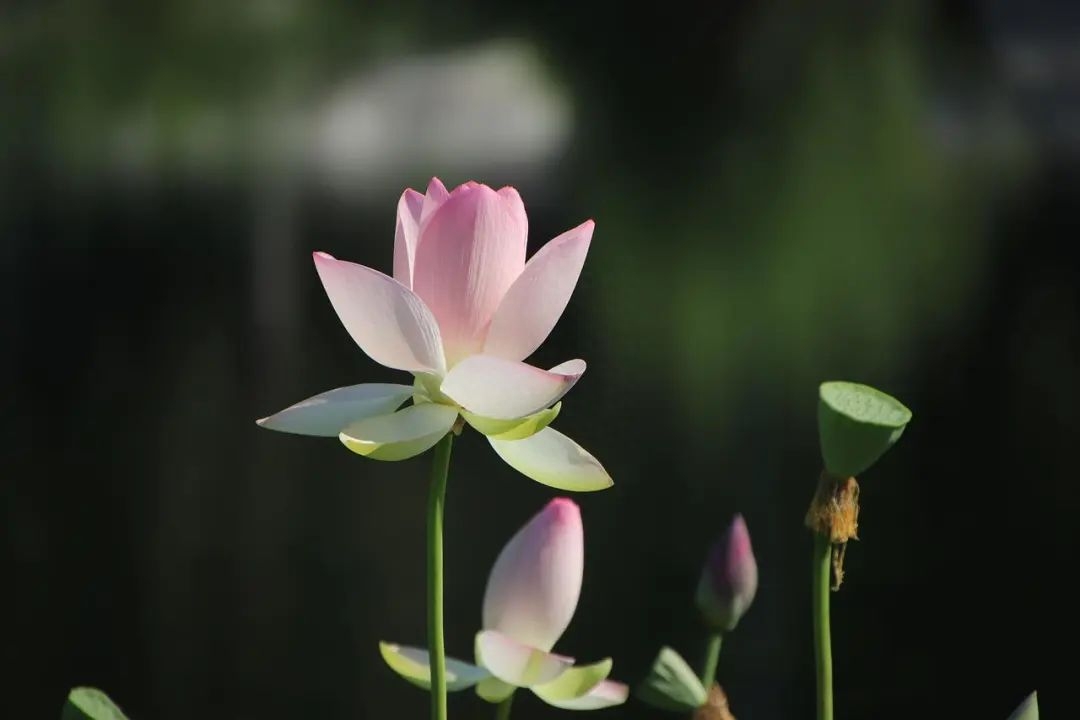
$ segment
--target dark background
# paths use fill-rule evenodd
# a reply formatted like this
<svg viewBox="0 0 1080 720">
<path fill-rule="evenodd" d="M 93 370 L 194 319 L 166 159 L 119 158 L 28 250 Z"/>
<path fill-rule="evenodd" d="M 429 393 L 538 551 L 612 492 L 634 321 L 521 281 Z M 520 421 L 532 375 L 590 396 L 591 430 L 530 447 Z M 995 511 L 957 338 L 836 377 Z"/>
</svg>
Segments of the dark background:
<svg viewBox="0 0 1080 720">
<path fill-rule="evenodd" d="M 424 510 L 428 456 L 396 464 L 361 460 L 335 442 L 260 431 L 254 419 L 335 385 L 404 378 L 367 360 L 331 312 L 309 258 L 317 249 L 389 271 L 396 200 L 406 186 L 422 188 L 430 176 L 518 186 L 530 215 L 530 250 L 590 216 L 598 223 L 585 271 L 561 324 L 532 361 L 543 366 L 582 356 L 590 369 L 567 398 L 557 426 L 599 456 L 617 483 L 605 492 L 578 496 L 586 526 L 586 578 L 578 614 L 558 649 L 586 661 L 612 654 L 615 678 L 636 685 L 662 643 L 696 661 L 702 646 L 691 597 L 706 548 L 737 510 L 747 518 L 762 575 L 757 601 L 725 645 L 719 673 L 739 720 L 813 717 L 809 536 L 801 523 L 820 466 L 815 425 L 817 383 L 828 378 L 865 381 L 897 396 L 915 412 L 905 437 L 862 480 L 861 540 L 849 549 L 847 582 L 832 599 L 838 718 L 1004 717 L 1034 688 L 1046 717 L 1068 717 L 1075 668 L 1078 478 L 1073 458 L 1080 428 L 1080 292 L 1076 243 L 1080 136 L 1080 13 L 1068 2 L 1018 3 L 723 3 L 332 3 L 328 1 L 7 2 L 0 9 L 0 254 L 4 396 L 2 506 L 4 718 L 54 718 L 70 685 L 103 686 L 135 719 L 426 718 L 426 698 L 380 663 L 377 640 L 424 643 Z M 456 443 L 446 514 L 448 649 L 468 658 L 486 576 L 499 548 L 554 492 L 512 472 L 474 432 Z M 492 709 L 467 693 L 451 698 L 454 717 L 491 717 Z M 525 693 L 514 706 L 516 719 L 562 715 Z M 634 701 L 600 717 L 651 718 L 659 714 Z"/>
</svg>

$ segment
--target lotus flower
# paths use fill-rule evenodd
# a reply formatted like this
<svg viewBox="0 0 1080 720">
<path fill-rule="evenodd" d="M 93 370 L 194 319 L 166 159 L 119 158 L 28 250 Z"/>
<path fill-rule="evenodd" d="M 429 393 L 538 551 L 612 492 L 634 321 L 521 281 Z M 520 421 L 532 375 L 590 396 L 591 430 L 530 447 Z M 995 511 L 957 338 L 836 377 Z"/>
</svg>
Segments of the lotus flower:
<svg viewBox="0 0 1080 720">
<path fill-rule="evenodd" d="M 549 426 L 561 409 L 561 399 L 583 375 L 587 363 L 575 358 L 546 370 L 523 362 L 542 344 L 562 314 L 575 287 L 590 244 L 594 226 L 591 219 L 551 240 L 526 262 L 527 215 L 518 192 L 509 186 L 498 190 L 470 181 L 450 191 L 435 177 L 424 195 L 407 188 L 398 202 L 392 278 L 376 270 L 316 251 L 313 262 L 334 310 L 350 336 L 371 359 L 387 367 L 412 373 L 413 384 L 372 383 L 341 387 L 320 393 L 256 422 L 264 428 L 303 435 L 337 437 L 350 450 L 373 459 L 390 461 L 408 459 L 431 448 L 463 419 L 486 437 L 498 455 L 516 470 L 541 483 L 568 491 L 593 491 L 613 485 L 601 463 L 571 439 Z"/>
<path fill-rule="evenodd" d="M 696 594 L 696 603 L 706 623 L 716 631 L 728 632 L 734 629 L 754 600 L 758 585 L 758 570 L 746 522 L 741 514 L 736 514 L 728 529 L 714 544 L 709 553 L 700 578 Z"/>
<path fill-rule="evenodd" d="M 477 666 L 447 657 L 448 689 L 457 692 L 477 685 L 477 691 L 486 701 L 501 702 L 518 688 L 527 688 L 551 706 L 575 710 L 593 710 L 620 704 L 627 700 L 628 686 L 606 679 L 612 667 L 611 659 L 577 667 L 573 658 L 551 652 L 570 623 L 578 604 L 583 578 L 584 542 L 580 508 L 568 498 L 555 498 L 518 531 L 503 548 L 490 573 L 483 603 L 483 629 L 476 635 L 475 650 Z M 392 669 L 414 684 L 427 689 L 430 675 L 426 650 L 382 642 L 381 653 Z"/>
</svg>

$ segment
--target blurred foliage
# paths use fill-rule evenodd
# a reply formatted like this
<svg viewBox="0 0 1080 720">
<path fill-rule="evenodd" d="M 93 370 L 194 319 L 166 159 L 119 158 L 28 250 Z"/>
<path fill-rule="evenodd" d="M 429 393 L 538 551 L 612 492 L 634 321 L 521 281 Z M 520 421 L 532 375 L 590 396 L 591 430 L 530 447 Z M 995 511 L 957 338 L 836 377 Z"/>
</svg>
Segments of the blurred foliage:
<svg viewBox="0 0 1080 720">
<path fill-rule="evenodd" d="M 602 324 L 614 334 L 624 356 L 645 364 L 612 363 L 630 373 L 665 373 L 680 385 L 680 408 L 708 418 L 714 428 L 738 419 L 735 408 L 747 398 L 733 395 L 764 368 L 774 369 L 774 387 L 749 386 L 756 397 L 780 394 L 844 373 L 864 378 L 893 378 L 912 362 L 922 342 L 944 335 L 966 312 L 984 277 L 991 246 L 983 238 L 989 207 L 1020 178 L 1022 138 L 1014 135 L 998 156 L 972 158 L 952 153 L 935 131 L 933 71 L 920 51 L 918 13 L 911 5 L 871 23 L 794 36 L 784 31 L 798 20 L 768 17 L 751 37 L 740 70 L 743 91 L 727 101 L 738 111 L 718 136 L 697 138 L 707 169 L 691 180 L 615 172 L 594 185 L 592 197 L 605 221 L 598 230 L 604 304 Z M 778 64 L 791 73 L 763 90 L 754 81 Z"/>
</svg>

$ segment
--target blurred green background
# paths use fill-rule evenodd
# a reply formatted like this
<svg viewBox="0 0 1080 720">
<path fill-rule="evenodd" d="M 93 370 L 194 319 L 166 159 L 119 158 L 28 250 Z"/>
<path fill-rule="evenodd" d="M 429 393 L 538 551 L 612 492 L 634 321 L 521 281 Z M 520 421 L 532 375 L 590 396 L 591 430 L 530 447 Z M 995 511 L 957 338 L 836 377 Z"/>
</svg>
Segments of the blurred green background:
<svg viewBox="0 0 1080 720">
<path fill-rule="evenodd" d="M 335 3 L 325 0 L 6 1 L 0 9 L 0 295 L 3 301 L 3 507 L 5 717 L 53 718 L 72 684 L 104 686 L 135 719 L 426 718 L 426 697 L 382 666 L 376 641 L 424 642 L 424 507 L 429 456 L 397 464 L 361 460 L 335 442 L 266 433 L 253 420 L 331 386 L 403 378 L 369 361 L 351 342 L 329 306 L 309 259 L 314 249 L 389 271 L 397 196 L 431 178 L 518 186 L 530 216 L 530 250 L 590 216 L 598 223 L 587 265 L 562 322 L 533 361 L 543 366 L 582 356 L 590 369 L 566 399 L 558 426 L 599 457 L 617 482 L 606 492 L 579 497 L 586 526 L 586 578 L 578 614 L 558 649 L 584 660 L 615 656 L 614 678 L 636 685 L 662 643 L 696 661 L 702 646 L 691 597 L 707 547 L 737 511 L 747 518 L 762 576 L 757 601 L 724 647 L 719 674 L 739 720 L 813 717 L 809 536 L 801 522 L 820 468 L 815 423 L 817 383 L 828 378 L 867 382 L 900 397 L 915 413 L 904 439 L 862 479 L 861 540 L 848 550 L 846 584 L 833 600 L 836 692 L 840 718 L 1003 717 L 1033 688 L 1047 717 L 1065 717 L 1076 639 L 1074 573 L 1080 498 L 1072 452 L 1080 429 L 1080 263 L 1076 258 L 1080 108 L 1078 8 L 1066 2 L 690 3 Z M 504 541 L 554 493 L 510 471 L 474 432 L 456 443 L 447 505 L 447 648 L 468 657 L 487 572 Z M 451 698 L 455 718 L 489 718 L 492 709 L 467 693 Z M 521 720 L 562 714 L 524 695 L 513 712 Z M 658 714 L 633 701 L 600 717 L 655 718 Z"/>
</svg>

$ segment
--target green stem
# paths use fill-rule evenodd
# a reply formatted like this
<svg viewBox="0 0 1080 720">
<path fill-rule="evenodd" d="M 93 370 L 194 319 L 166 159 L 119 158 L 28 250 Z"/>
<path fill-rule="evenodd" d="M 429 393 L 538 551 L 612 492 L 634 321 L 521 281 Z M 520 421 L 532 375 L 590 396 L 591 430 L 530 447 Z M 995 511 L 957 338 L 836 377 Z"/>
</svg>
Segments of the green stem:
<svg viewBox="0 0 1080 720">
<path fill-rule="evenodd" d="M 447 697 L 443 613 L 443 520 L 446 490 L 453 433 L 449 433 L 435 446 L 427 518 L 428 543 L 427 548 L 428 590 L 428 644 L 431 667 L 431 720 L 447 720 Z"/>
<path fill-rule="evenodd" d="M 817 677 L 817 720 L 833 720 L 832 661 L 830 632 L 830 609 L 831 543 L 827 537 L 819 533 L 814 533 L 813 573 L 813 596 L 814 640 Z"/>
<path fill-rule="evenodd" d="M 709 636 L 706 648 L 701 676 L 701 681 L 707 692 L 715 681 L 723 637 L 720 632 L 715 632 Z"/>
<path fill-rule="evenodd" d="M 509 720 L 511 713 L 511 708 L 514 696 L 512 693 L 505 700 L 498 704 L 496 711 L 496 720 Z"/>
</svg>

